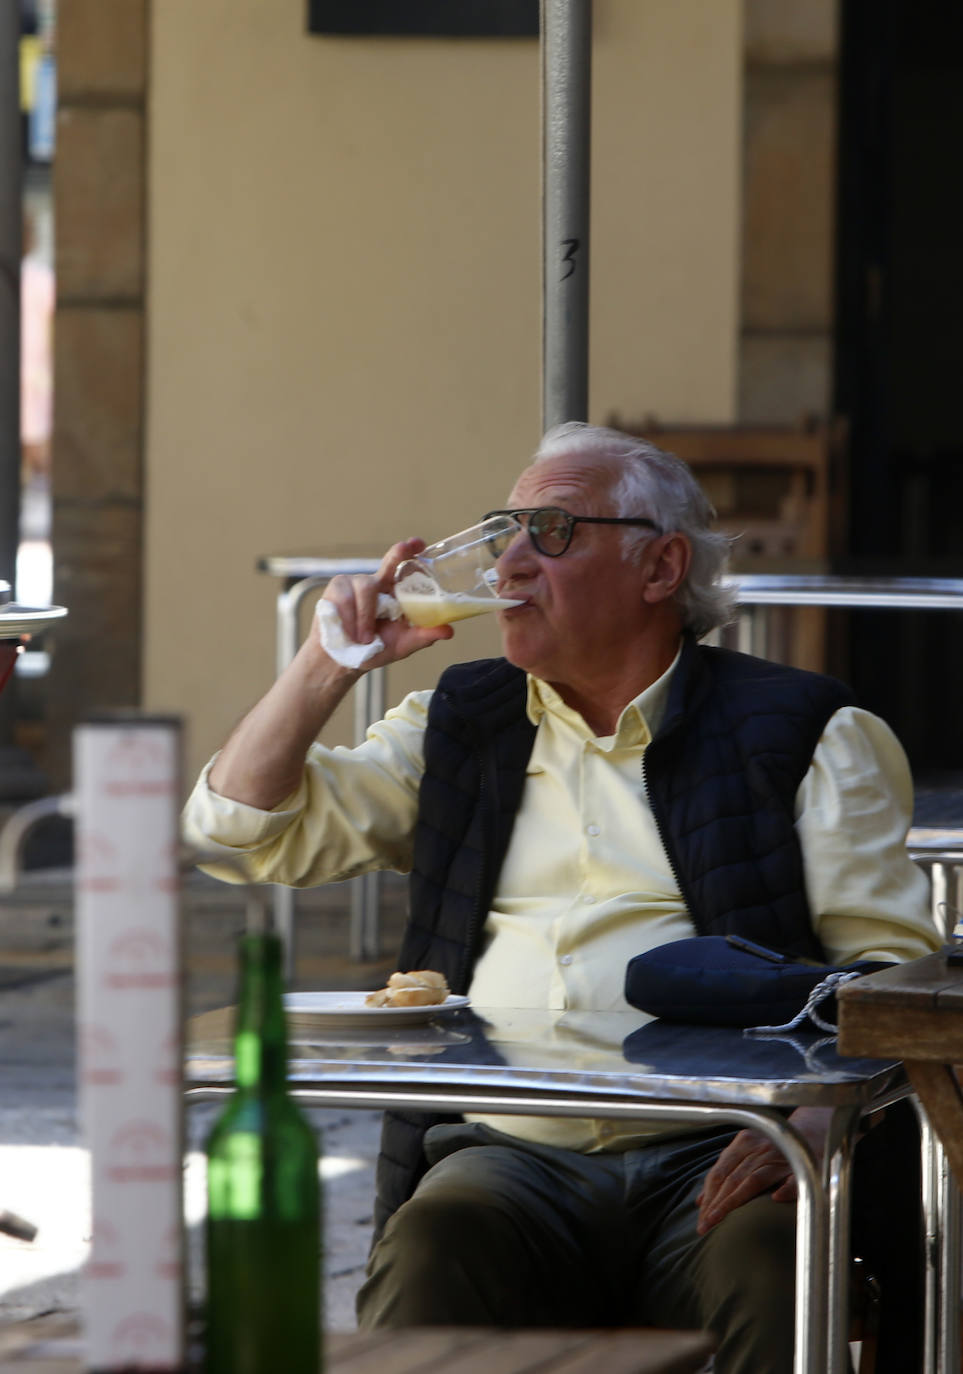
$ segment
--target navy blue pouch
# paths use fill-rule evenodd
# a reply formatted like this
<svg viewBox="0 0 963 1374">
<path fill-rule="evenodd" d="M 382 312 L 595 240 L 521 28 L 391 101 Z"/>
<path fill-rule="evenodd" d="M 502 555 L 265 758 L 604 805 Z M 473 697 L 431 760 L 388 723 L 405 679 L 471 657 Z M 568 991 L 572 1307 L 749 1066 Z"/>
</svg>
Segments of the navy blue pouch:
<svg viewBox="0 0 963 1374">
<path fill-rule="evenodd" d="M 737 936 L 704 936 L 678 940 L 633 957 L 626 968 L 625 997 L 631 1005 L 656 1017 L 689 1024 L 746 1027 L 783 1025 L 802 1012 L 812 991 L 831 974 L 866 974 L 888 966 L 886 962 L 860 961 L 844 966 L 800 962 Z M 830 995 L 818 1007 L 820 1018 L 836 1022 L 835 997 Z"/>
</svg>

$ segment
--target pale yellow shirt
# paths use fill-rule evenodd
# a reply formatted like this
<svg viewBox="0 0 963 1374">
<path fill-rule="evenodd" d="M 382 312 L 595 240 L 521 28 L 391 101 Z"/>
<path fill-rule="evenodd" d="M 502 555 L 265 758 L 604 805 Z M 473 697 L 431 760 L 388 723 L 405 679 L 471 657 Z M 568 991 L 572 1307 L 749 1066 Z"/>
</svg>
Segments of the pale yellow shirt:
<svg viewBox="0 0 963 1374">
<path fill-rule="evenodd" d="M 529 678 L 528 713 L 537 729 L 520 806 L 486 926 L 469 994 L 478 1007 L 552 1008 L 569 1011 L 626 1009 L 622 986 L 627 962 L 636 953 L 695 933 L 668 862 L 643 785 L 643 754 L 663 715 L 674 665 L 623 710 L 614 735 L 597 738 L 547 683 Z M 795 812 L 814 927 L 832 963 L 864 958 L 907 960 L 931 951 L 940 942 L 929 914 L 927 880 L 906 854 L 905 838 L 912 807 L 912 781 L 903 750 L 884 721 L 858 708 L 844 707 L 831 716 L 797 794 Z M 408 872 L 422 768 L 422 741 L 430 693 L 413 693 L 371 729 L 364 744 L 353 750 L 311 746 L 299 791 L 268 813 L 218 796 L 207 786 L 207 766 L 186 806 L 186 839 L 239 860 L 250 881 L 312 885 L 386 867 Z M 645 1131 L 603 1122 L 500 1116 L 489 1121 L 504 1132 L 583 1150 L 624 1148 Z M 214 864 L 207 871 L 236 882 L 239 873 Z"/>
</svg>

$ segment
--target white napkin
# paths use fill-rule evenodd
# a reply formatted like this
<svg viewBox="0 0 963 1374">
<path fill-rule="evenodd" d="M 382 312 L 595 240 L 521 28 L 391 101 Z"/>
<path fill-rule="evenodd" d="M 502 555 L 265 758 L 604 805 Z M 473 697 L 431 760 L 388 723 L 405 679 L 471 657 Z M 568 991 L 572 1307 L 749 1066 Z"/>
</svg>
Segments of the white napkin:
<svg viewBox="0 0 963 1374">
<path fill-rule="evenodd" d="M 384 641 L 377 635 L 369 644 L 359 644 L 347 638 L 336 605 L 331 601 L 322 599 L 317 602 L 315 613 L 321 645 L 330 657 L 343 666 L 350 668 L 357 668 L 384 649 Z M 397 620 L 402 614 L 398 601 L 391 595 L 379 594 L 376 609 L 376 619 Z"/>
</svg>

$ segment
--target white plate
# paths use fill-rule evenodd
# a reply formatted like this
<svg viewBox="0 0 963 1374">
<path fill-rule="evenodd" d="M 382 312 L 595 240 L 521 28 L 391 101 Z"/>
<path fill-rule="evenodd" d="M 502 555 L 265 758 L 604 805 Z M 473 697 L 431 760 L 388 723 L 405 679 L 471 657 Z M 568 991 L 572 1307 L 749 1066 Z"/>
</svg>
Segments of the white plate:
<svg viewBox="0 0 963 1374">
<path fill-rule="evenodd" d="M 444 1003 L 409 1007 L 373 1007 L 365 1004 L 366 992 L 342 991 L 316 992 L 298 992 L 286 994 L 284 1000 L 286 1010 L 290 1013 L 315 1017 L 328 1024 L 357 1025 L 411 1025 L 424 1023 L 435 1016 L 469 1006 L 469 999 L 464 996 L 449 995 Z"/>
<path fill-rule="evenodd" d="M 64 618 L 68 613 L 66 608 L 58 606 L 30 607 L 14 602 L 9 603 L 0 603 L 0 638 L 41 632 L 50 622 Z"/>
</svg>

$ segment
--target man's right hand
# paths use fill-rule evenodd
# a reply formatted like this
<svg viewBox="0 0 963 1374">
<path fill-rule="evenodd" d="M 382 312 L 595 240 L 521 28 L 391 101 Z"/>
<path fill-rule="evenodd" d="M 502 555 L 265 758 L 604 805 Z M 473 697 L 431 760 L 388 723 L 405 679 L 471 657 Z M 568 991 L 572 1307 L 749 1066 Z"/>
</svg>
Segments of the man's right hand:
<svg viewBox="0 0 963 1374">
<path fill-rule="evenodd" d="M 419 537 L 395 543 L 386 553 L 376 575 L 338 575 L 328 584 L 323 597 L 337 607 L 346 636 L 355 643 L 370 644 L 377 634 L 384 641 L 385 649 L 365 662 L 364 670 L 379 667 L 404 658 L 438 641 L 451 638 L 454 632 L 450 624 L 429 629 L 413 627 L 403 617 L 397 620 L 376 619 L 376 608 L 379 595 L 383 593 L 392 594 L 397 570 L 401 563 L 421 552 L 426 545 Z"/>
<path fill-rule="evenodd" d="M 232 733 L 209 774 L 209 784 L 218 794 L 263 810 L 269 810 L 298 788 L 307 751 L 342 699 L 363 672 L 395 662 L 435 642 L 453 636 L 450 625 L 430 629 L 414 628 L 405 620 L 375 620 L 378 594 L 391 593 L 398 565 L 425 548 L 420 538 L 398 542 L 385 554 L 376 576 L 336 576 L 328 585 L 324 597 L 337 606 L 346 635 L 356 643 L 369 644 L 377 633 L 386 647 L 357 670 L 342 667 L 326 654 L 321 645 L 317 628 L 314 624 L 295 658 Z"/>
</svg>

